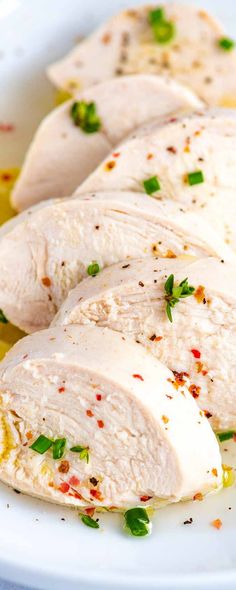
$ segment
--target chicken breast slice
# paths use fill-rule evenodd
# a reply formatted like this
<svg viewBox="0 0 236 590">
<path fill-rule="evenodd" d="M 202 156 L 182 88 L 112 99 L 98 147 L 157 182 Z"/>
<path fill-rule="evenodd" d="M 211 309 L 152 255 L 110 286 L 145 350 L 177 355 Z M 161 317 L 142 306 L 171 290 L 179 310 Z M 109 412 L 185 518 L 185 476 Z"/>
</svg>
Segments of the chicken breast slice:
<svg viewBox="0 0 236 590">
<path fill-rule="evenodd" d="M 204 494 L 215 490 L 221 485 L 222 477 L 220 453 L 216 439 L 206 419 L 184 385 L 178 392 L 172 383 L 172 373 L 163 365 L 134 342 L 113 331 L 96 327 L 69 326 L 52 328 L 25 338 L 16 344 L 0 365 L 0 393 L 1 397 L 0 426 L 1 449 L 0 460 L 0 480 L 24 492 L 62 504 L 71 504 L 80 507 L 106 507 L 118 510 L 142 504 L 157 506 L 162 502 L 173 502 L 192 497 L 199 492 Z M 53 458 L 54 447 L 41 454 L 30 448 L 41 434 L 51 441 L 65 439 L 65 452 L 60 459 Z M 75 447 L 83 449 L 85 453 L 71 451 Z"/>
<path fill-rule="evenodd" d="M 123 260 L 128 261 L 133 258 L 157 255 L 170 257 L 188 253 L 198 256 L 213 255 L 224 257 L 232 256 L 231 252 L 209 225 L 204 223 L 200 217 L 186 211 L 176 203 L 171 201 L 162 202 L 136 193 L 107 193 L 101 194 L 92 194 L 66 200 L 45 201 L 41 208 L 37 205 L 28 212 L 24 212 L 9 222 L 0 232 L 0 307 L 11 322 L 27 332 L 31 332 L 47 327 L 72 288 L 88 275 L 88 267 L 95 261 L 102 268 Z"/>
<path fill-rule="evenodd" d="M 166 74 L 180 82 L 187 85 L 202 99 L 209 105 L 235 106 L 236 82 L 236 54 L 233 44 L 227 49 L 222 41 L 226 36 L 224 29 L 212 16 L 205 11 L 188 4 L 176 3 L 169 3 L 158 7 L 147 5 L 124 11 L 114 16 L 83 41 L 78 44 L 65 58 L 51 65 L 48 69 L 48 75 L 53 84 L 60 88 L 64 88 L 73 92 L 76 88 L 85 88 L 115 76 L 139 73 Z M 152 26 L 150 22 L 150 12 L 161 7 L 163 13 L 161 22 L 170 22 L 175 31 L 169 42 L 163 43 L 158 42 L 158 33 L 161 24 Z M 96 55 L 96 63 L 93 62 Z"/>
<path fill-rule="evenodd" d="M 145 191 L 143 182 L 155 176 L 159 184 L 159 189 L 151 195 L 158 198 L 171 198 L 203 216 L 214 225 L 226 242 L 236 249 L 236 126 L 236 112 L 229 109 L 210 109 L 206 111 L 189 114 L 159 122 L 152 126 L 148 125 L 139 131 L 117 148 L 119 158 L 114 158 L 112 154 L 99 166 L 77 190 L 76 194 L 94 190 L 120 190 Z"/>
<path fill-rule="evenodd" d="M 236 296 L 234 286 L 236 271 L 236 264 L 217 260 L 213 258 L 193 259 L 155 259 L 135 260 L 126 265 L 120 263 L 106 269 L 94 278 L 85 280 L 70 293 L 54 320 L 53 325 L 84 324 L 95 324 L 99 326 L 108 327 L 133 337 L 137 341 L 142 344 L 174 372 L 173 381 L 178 389 L 186 380 L 190 380 L 189 390 L 207 416 L 216 430 L 236 429 L 236 400 L 235 391 L 236 369 Z M 176 286 L 187 277 L 189 285 L 196 287 L 194 294 L 179 301 L 172 310 L 173 324 L 167 318 L 165 282 L 173 273 Z"/>
<path fill-rule="evenodd" d="M 189 109 L 201 108 L 203 104 L 193 93 L 176 82 L 156 76 L 148 75 L 136 75 L 108 80 L 103 83 L 75 95 L 75 99 L 68 101 L 50 113 L 43 121 L 39 127 L 27 154 L 22 171 L 12 193 L 11 199 L 12 205 L 16 210 L 20 211 L 44 199 L 63 197 L 71 194 L 96 167 L 111 150 L 119 142 L 135 128 L 156 117 L 169 115 L 174 112 Z M 71 110 L 74 100 L 89 103 L 94 102 L 96 106 L 96 111 L 101 123 L 101 129 L 93 133 L 86 133 L 80 127 L 76 125 L 71 115 Z M 132 104 L 132 109 L 126 114 L 127 108 Z"/>
</svg>

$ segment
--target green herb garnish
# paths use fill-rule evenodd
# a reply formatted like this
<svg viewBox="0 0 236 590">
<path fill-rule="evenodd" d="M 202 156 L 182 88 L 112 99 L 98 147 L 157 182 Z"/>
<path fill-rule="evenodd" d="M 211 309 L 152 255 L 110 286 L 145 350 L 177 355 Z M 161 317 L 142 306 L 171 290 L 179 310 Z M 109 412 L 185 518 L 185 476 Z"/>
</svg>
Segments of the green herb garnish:
<svg viewBox="0 0 236 590">
<path fill-rule="evenodd" d="M 167 316 L 170 322 L 173 321 L 171 309 L 178 303 L 181 298 L 185 298 L 192 295 L 196 289 L 188 284 L 188 279 L 186 278 L 178 285 L 174 285 L 174 276 L 175 275 L 171 274 L 166 281 L 164 287 L 165 292 L 166 310 Z"/>
<path fill-rule="evenodd" d="M 94 276 L 99 273 L 100 269 L 99 264 L 95 261 L 88 266 L 87 271 L 88 275 L 93 276 Z"/>
<path fill-rule="evenodd" d="M 190 186 L 191 186 L 205 182 L 204 181 L 204 176 L 202 171 L 200 170 L 198 171 L 197 171 L 187 174 L 187 179 Z"/>
<path fill-rule="evenodd" d="M 92 528 L 96 528 L 96 529 L 100 528 L 99 523 L 95 520 L 89 516 L 87 515 L 81 515 L 81 521 L 87 526 Z"/>
<path fill-rule="evenodd" d="M 218 42 L 219 46 L 226 51 L 230 51 L 234 48 L 235 44 L 234 40 L 231 39 L 226 37 L 222 37 Z"/>
<path fill-rule="evenodd" d="M 50 449 L 53 444 L 53 441 L 43 435 L 40 435 L 30 447 L 33 450 L 40 454 L 44 454 L 48 449 Z"/>
<path fill-rule="evenodd" d="M 70 113 L 75 125 L 79 127 L 86 133 L 93 133 L 98 131 L 101 127 L 101 120 L 98 115 L 96 111 L 96 106 L 94 102 L 88 103 L 84 101 L 75 101 L 72 106 Z"/>
<path fill-rule="evenodd" d="M 64 453 L 66 444 L 66 439 L 64 438 L 60 439 L 56 439 L 53 443 L 53 450 L 52 448 L 53 455 L 53 459 L 58 460 L 56 459 L 61 459 Z"/>
<path fill-rule="evenodd" d="M 151 529 L 151 524 L 146 510 L 138 507 L 139 508 L 133 508 L 126 511 L 124 515 L 125 521 L 125 530 L 130 534 L 134 536 L 145 536 L 149 534 Z"/>
<path fill-rule="evenodd" d="M 72 452 L 79 453 L 79 456 L 81 460 L 85 460 L 87 463 L 88 465 L 89 461 L 89 447 L 83 447 L 79 445 L 73 447 L 69 450 Z"/>
<path fill-rule="evenodd" d="M 8 322 L 8 320 L 1 309 L 0 310 L 0 323 L 7 324 Z"/>
<path fill-rule="evenodd" d="M 173 38 L 175 34 L 175 26 L 172 21 L 168 21 L 165 17 L 164 8 L 157 8 L 149 12 L 149 21 L 151 25 L 156 42 L 162 44 L 170 42 Z"/>
<path fill-rule="evenodd" d="M 152 177 L 143 181 L 143 185 L 146 193 L 149 195 L 153 194 L 155 192 L 159 191 L 161 188 L 159 181 L 156 175 Z"/>
<path fill-rule="evenodd" d="M 220 441 L 221 442 L 232 439 L 236 433 L 235 431 L 225 431 L 227 432 L 222 432 L 217 434 L 218 437 Z"/>
</svg>

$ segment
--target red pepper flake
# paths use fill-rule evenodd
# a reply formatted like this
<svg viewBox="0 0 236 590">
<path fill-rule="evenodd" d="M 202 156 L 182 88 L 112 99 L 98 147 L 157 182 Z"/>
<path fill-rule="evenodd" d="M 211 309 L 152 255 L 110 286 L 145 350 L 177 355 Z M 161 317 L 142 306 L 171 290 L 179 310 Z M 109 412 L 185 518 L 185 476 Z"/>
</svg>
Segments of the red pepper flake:
<svg viewBox="0 0 236 590">
<path fill-rule="evenodd" d="M 93 417 L 94 415 L 94 413 L 89 409 L 90 410 L 86 410 L 86 413 L 88 417 Z"/>
<path fill-rule="evenodd" d="M 62 387 L 58 388 L 58 393 L 64 393 L 65 391 L 65 387 Z"/>
<path fill-rule="evenodd" d="M 152 496 L 144 495 L 140 497 L 140 501 L 145 502 L 150 501 L 148 500 L 152 499 Z"/>
<path fill-rule="evenodd" d="M 203 496 L 201 492 L 196 493 L 193 497 L 193 500 L 196 501 L 201 501 L 203 500 Z"/>
<path fill-rule="evenodd" d="M 213 520 L 210 524 L 215 528 L 219 530 L 222 526 L 223 523 L 222 523 L 221 519 L 217 518 L 218 519 Z"/>
<path fill-rule="evenodd" d="M 81 500 L 83 499 L 81 495 L 82 494 L 80 494 L 76 491 L 74 489 L 73 493 L 71 493 L 67 494 L 71 497 Z"/>
<path fill-rule="evenodd" d="M 200 284 L 193 294 L 198 303 L 206 302 L 205 293 L 205 287 L 201 285 Z"/>
<path fill-rule="evenodd" d="M 67 493 L 69 491 L 70 487 L 68 483 L 66 482 L 62 482 L 59 487 L 58 489 L 63 493 Z"/>
<path fill-rule="evenodd" d="M 43 277 L 41 280 L 42 284 L 47 287 L 50 287 L 51 285 L 51 281 L 49 277 Z"/>
<path fill-rule="evenodd" d="M 208 374 L 208 372 L 204 367 L 203 363 L 199 361 L 198 360 L 195 364 L 195 366 L 197 373 L 201 373 L 204 376 Z"/>
<path fill-rule="evenodd" d="M 104 424 L 103 420 L 97 420 L 98 427 L 100 428 L 104 428 Z"/>
<path fill-rule="evenodd" d="M 142 381 L 144 381 L 143 377 L 139 374 L 133 374 L 133 376 L 132 374 L 133 378 L 138 379 Z"/>
<path fill-rule="evenodd" d="M 68 473 L 69 469 L 70 469 L 70 465 L 68 461 L 67 460 L 63 460 L 60 464 L 58 468 L 58 471 L 61 473 Z"/>
<path fill-rule="evenodd" d="M 79 486 L 80 484 L 80 483 L 79 479 L 75 476 L 74 475 L 69 478 L 68 482 L 70 485 L 71 486 Z"/>
<path fill-rule="evenodd" d="M 120 152 L 115 152 L 111 155 L 114 155 L 112 156 L 116 158 L 120 156 Z"/>
<path fill-rule="evenodd" d="M 168 152 L 173 153 L 171 154 L 176 154 L 177 152 L 176 148 L 174 146 L 170 146 L 166 148 Z"/>
<path fill-rule="evenodd" d="M 26 438 L 29 440 L 31 440 L 33 436 L 31 431 L 27 431 L 29 432 L 26 432 Z"/>
<path fill-rule="evenodd" d="M 203 413 L 206 418 L 210 419 L 212 417 L 212 413 L 211 413 L 207 410 L 203 410 Z"/>
<path fill-rule="evenodd" d="M 0 131 L 5 132 L 10 132 L 14 130 L 15 128 L 16 127 L 12 124 L 10 123 L 0 123 Z"/>
<path fill-rule="evenodd" d="M 169 119 L 168 123 L 176 123 L 176 121 L 178 121 L 177 117 L 171 117 L 171 119 Z"/>
<path fill-rule="evenodd" d="M 188 389 L 189 389 L 190 394 L 195 398 L 195 399 L 199 397 L 201 389 L 200 387 L 194 384 L 191 384 Z"/>
<path fill-rule="evenodd" d="M 191 353 L 193 354 L 194 358 L 195 358 L 199 359 L 201 356 L 201 352 L 199 350 L 195 349 L 191 349 Z"/>
<path fill-rule="evenodd" d="M 173 382 L 171 381 L 177 390 L 179 386 L 181 386 L 185 385 L 186 381 L 185 377 L 188 378 L 189 376 L 190 375 L 186 372 L 181 372 L 173 371 L 173 373 L 175 377 L 175 381 Z"/>
<path fill-rule="evenodd" d="M 168 249 L 164 257 L 167 258 L 173 259 L 177 257 L 173 251 Z"/>
<path fill-rule="evenodd" d="M 105 170 L 108 171 L 112 170 L 116 165 L 116 162 L 114 161 L 110 161 L 106 163 L 105 166 Z"/>
<path fill-rule="evenodd" d="M 85 509 L 85 513 L 90 516 L 93 517 L 93 516 L 95 512 L 95 508 L 93 507 L 89 508 L 87 508 Z"/>
<path fill-rule="evenodd" d="M 102 495 L 100 491 L 95 489 L 91 489 L 90 491 L 90 495 L 96 499 L 100 501 L 104 500 L 103 499 Z"/>
<path fill-rule="evenodd" d="M 96 394 L 96 397 L 97 401 L 101 401 L 102 398 L 101 394 Z"/>
<path fill-rule="evenodd" d="M 164 424 L 167 424 L 169 422 L 169 418 L 165 415 L 162 415 L 162 422 L 163 420 Z"/>
<path fill-rule="evenodd" d="M 148 153 L 147 156 L 147 160 L 150 160 L 154 157 L 152 153 Z"/>
<path fill-rule="evenodd" d="M 234 433 L 233 436 L 233 441 L 236 442 L 236 433 Z"/>
<path fill-rule="evenodd" d="M 216 478 L 218 476 L 218 472 L 216 468 L 212 468 L 212 473 Z"/>
</svg>

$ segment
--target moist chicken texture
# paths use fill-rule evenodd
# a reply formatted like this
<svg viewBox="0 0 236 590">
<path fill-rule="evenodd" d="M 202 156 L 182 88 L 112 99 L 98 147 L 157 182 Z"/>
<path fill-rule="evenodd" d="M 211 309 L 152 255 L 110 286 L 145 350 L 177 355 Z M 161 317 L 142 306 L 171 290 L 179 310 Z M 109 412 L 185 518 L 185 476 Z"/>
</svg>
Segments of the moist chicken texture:
<svg viewBox="0 0 236 590">
<path fill-rule="evenodd" d="M 143 181 L 157 175 L 160 189 L 151 195 L 159 199 L 172 198 L 208 220 L 229 244 L 236 249 L 236 128 L 236 111 L 228 109 L 210 109 L 205 111 L 193 113 L 159 122 L 153 126 L 148 125 L 136 133 L 128 140 L 118 147 L 119 157 L 115 160 L 111 154 L 83 184 L 78 188 L 77 193 L 95 190 L 121 190 L 144 191 Z M 198 172 L 203 176 L 196 180 L 197 184 L 190 184 L 196 181 L 187 175 Z M 113 168 L 110 162 L 114 162 Z"/>
<path fill-rule="evenodd" d="M 125 11 L 113 17 L 99 28 L 89 37 L 80 43 L 63 59 L 48 68 L 48 75 L 53 84 L 71 91 L 93 85 L 115 76 L 138 73 L 165 74 L 188 86 L 202 99 L 209 105 L 235 106 L 236 82 L 236 53 L 234 49 L 227 51 L 219 45 L 219 41 L 227 35 L 221 25 L 210 15 L 206 11 L 188 4 L 170 3 L 163 5 L 163 13 L 164 19 L 174 24 L 175 34 L 169 42 L 163 43 L 157 42 L 153 28 L 150 23 L 150 11 L 158 7 L 148 5 Z M 94 56 L 96 56 L 96 66 L 94 67 Z"/>
<path fill-rule="evenodd" d="M 43 206 L 30 209 L 9 222 L 0 232 L 0 308 L 11 322 L 27 332 L 31 332 L 47 327 L 72 288 L 88 275 L 88 268 L 95 260 L 101 268 L 123 260 L 124 264 L 133 258 L 157 255 L 171 257 L 181 254 L 228 256 L 230 252 L 215 232 L 197 216 L 187 212 L 175 202 L 160 202 L 150 197 L 131 193 L 108 193 L 102 194 L 92 194 L 67 200 L 44 201 Z"/>
<path fill-rule="evenodd" d="M 186 380 L 190 382 L 189 390 L 216 430 L 236 429 L 236 398 L 235 391 L 236 369 L 236 294 L 234 286 L 236 273 L 236 263 L 229 263 L 211 258 L 199 259 L 177 259 L 169 260 L 148 258 L 144 260 L 131 261 L 127 268 L 119 264 L 104 270 L 94 280 L 88 279 L 84 281 L 70 293 L 54 321 L 54 325 L 83 324 L 95 324 L 108 327 L 133 337 L 137 341 L 142 344 L 174 372 L 173 381 L 178 389 Z M 173 273 L 176 286 L 188 276 L 188 283 L 196 288 L 193 295 L 178 302 L 172 310 L 173 324 L 166 315 L 165 281 Z"/>
<path fill-rule="evenodd" d="M 113 148 L 120 141 L 135 128 L 156 117 L 167 116 L 176 111 L 198 108 L 203 106 L 201 102 L 193 93 L 176 82 L 156 76 L 146 75 L 138 75 L 112 79 L 75 95 L 74 99 L 67 102 L 50 113 L 41 124 L 28 151 L 22 171 L 13 191 L 11 199 L 14 208 L 20 211 L 44 199 L 55 198 L 69 196 L 97 166 Z M 71 114 L 71 109 L 74 101 L 95 102 L 96 110 L 101 122 L 101 127 L 99 131 L 92 133 L 87 133 L 74 124 Z"/>
<path fill-rule="evenodd" d="M 136 343 L 113 331 L 96 327 L 70 326 L 66 328 L 56 327 L 25 338 L 15 345 L 2 363 L 0 369 L 0 479 L 17 489 L 57 503 L 74 505 L 78 507 L 106 507 L 118 510 L 141 504 L 157 506 L 162 502 L 174 502 L 191 497 L 198 493 L 204 494 L 217 489 L 221 484 L 222 475 L 219 448 L 211 428 L 184 385 L 178 390 L 172 385 L 172 373 Z M 66 439 L 65 454 L 59 459 L 54 459 L 52 448 L 42 455 L 30 448 L 41 434 L 51 440 Z M 87 450 L 87 459 L 71 449 L 78 446 Z"/>
</svg>

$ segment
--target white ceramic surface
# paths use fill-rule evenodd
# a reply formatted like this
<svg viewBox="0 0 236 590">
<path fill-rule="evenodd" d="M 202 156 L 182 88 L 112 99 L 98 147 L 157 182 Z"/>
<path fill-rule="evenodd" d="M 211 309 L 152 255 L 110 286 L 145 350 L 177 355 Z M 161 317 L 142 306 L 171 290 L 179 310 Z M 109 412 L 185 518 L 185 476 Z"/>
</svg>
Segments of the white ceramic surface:
<svg viewBox="0 0 236 590">
<path fill-rule="evenodd" d="M 157 588 L 161 590 L 236 590 L 236 489 L 232 488 L 204 501 L 173 506 L 159 512 L 154 519 L 153 533 L 150 538 L 140 539 L 129 538 L 122 532 L 120 516 L 101 515 L 101 530 L 90 529 L 81 524 L 76 512 L 65 510 L 19 495 L 2 485 L 0 489 L 0 577 L 36 588 L 64 590 L 111 590 L 152 590 Z M 0 168 L 19 165 L 35 128 L 42 117 L 53 106 L 53 92 L 45 77 L 44 68 L 46 64 L 61 56 L 71 47 L 78 36 L 85 34 L 108 15 L 121 8 L 140 3 L 134 1 L 116 0 L 0 0 L 0 121 L 13 123 L 16 129 L 14 134 L 0 133 Z M 197 5 L 211 10 L 225 22 L 231 35 L 236 33 L 236 0 L 201 0 Z M 232 443 L 223 446 L 234 450 L 234 460 L 228 450 L 225 454 L 224 463 L 236 462 L 236 444 Z M 221 518 L 223 525 L 220 531 L 209 525 L 214 518 Z M 183 521 L 193 517 L 193 523 L 184 526 Z"/>
</svg>

